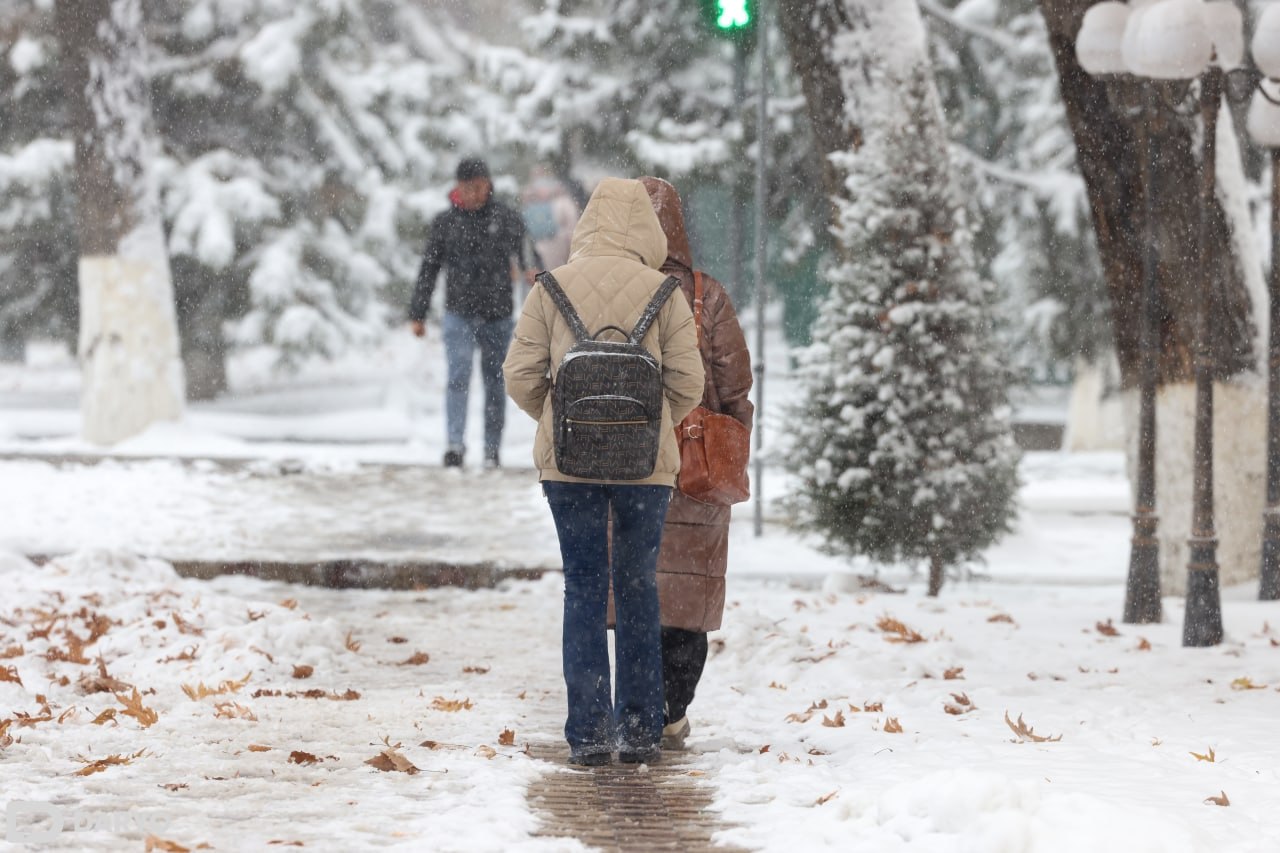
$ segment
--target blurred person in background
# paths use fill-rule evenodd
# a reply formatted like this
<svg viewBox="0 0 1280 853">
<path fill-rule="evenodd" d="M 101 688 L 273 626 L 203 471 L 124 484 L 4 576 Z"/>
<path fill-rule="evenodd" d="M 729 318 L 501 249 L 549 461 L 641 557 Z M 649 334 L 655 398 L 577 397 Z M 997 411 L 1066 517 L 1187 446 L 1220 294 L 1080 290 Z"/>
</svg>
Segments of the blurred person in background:
<svg viewBox="0 0 1280 853">
<path fill-rule="evenodd" d="M 494 198 L 489 168 L 481 158 L 462 159 L 456 170 L 456 185 L 449 195 L 450 207 L 434 219 L 409 309 L 412 334 L 425 337 L 425 323 L 440 270 L 446 271 L 443 335 L 447 366 L 445 467 L 462 467 L 465 454 L 465 433 L 468 399 L 475 352 L 479 348 L 481 375 L 484 387 L 484 467 L 497 468 L 505 415 L 505 393 L 501 366 L 514 329 L 512 269 L 522 270 L 524 279 L 531 282 L 535 271 L 526 256 L 526 230 L 521 214 Z"/>
</svg>

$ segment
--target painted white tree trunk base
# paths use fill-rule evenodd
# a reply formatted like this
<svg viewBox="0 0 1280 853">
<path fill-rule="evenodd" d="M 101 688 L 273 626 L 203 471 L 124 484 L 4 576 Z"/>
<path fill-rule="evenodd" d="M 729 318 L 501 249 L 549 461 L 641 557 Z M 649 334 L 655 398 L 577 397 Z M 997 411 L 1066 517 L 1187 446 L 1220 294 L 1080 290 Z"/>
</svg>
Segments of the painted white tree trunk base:
<svg viewBox="0 0 1280 853">
<path fill-rule="evenodd" d="M 1119 392 L 1114 389 L 1118 382 L 1118 366 L 1113 355 L 1108 362 L 1089 362 L 1077 359 L 1069 402 L 1062 449 L 1069 452 L 1080 452 L 1124 449 L 1126 439 L 1126 412 Z"/>
<path fill-rule="evenodd" d="M 183 413 L 184 379 L 167 263 L 117 256 L 82 257 L 79 266 L 81 313 L 79 351 L 83 377 L 81 408 L 83 439 L 96 444 L 110 445 L 136 435 L 156 421 L 176 419 Z"/>
<path fill-rule="evenodd" d="M 1223 586 L 1248 582 L 1259 576 L 1263 506 L 1265 502 L 1265 457 L 1266 381 L 1253 374 L 1214 385 L 1214 503 L 1220 577 Z M 1194 382 L 1161 386 L 1157 392 L 1156 500 L 1159 525 L 1161 588 L 1164 595 L 1185 595 L 1192 508 L 1194 429 Z M 1126 452 L 1130 481 L 1135 486 L 1137 394 L 1125 393 L 1127 431 Z"/>
</svg>

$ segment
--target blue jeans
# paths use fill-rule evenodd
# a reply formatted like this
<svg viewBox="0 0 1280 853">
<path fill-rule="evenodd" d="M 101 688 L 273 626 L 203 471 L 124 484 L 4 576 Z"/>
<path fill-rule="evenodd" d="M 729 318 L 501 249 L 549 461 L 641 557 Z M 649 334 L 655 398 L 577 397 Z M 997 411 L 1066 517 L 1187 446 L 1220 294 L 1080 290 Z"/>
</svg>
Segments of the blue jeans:
<svg viewBox="0 0 1280 853">
<path fill-rule="evenodd" d="M 466 317 L 446 312 L 443 321 L 443 334 L 447 366 L 446 407 L 447 442 L 450 449 L 464 450 L 465 446 L 465 429 L 467 406 L 475 349 L 479 345 L 481 372 L 485 395 L 484 418 L 484 440 L 486 456 L 496 454 L 500 446 L 505 419 L 505 395 L 502 367 L 512 335 L 513 321 L 510 317 L 493 320 Z"/>
<path fill-rule="evenodd" d="M 569 699 L 565 736 L 573 751 L 584 754 L 648 748 L 659 745 L 663 723 L 662 656 L 656 562 L 671 491 L 669 487 L 550 482 L 542 484 L 557 528 L 565 575 L 563 639 L 563 670 Z M 611 700 L 606 613 L 611 574 L 615 601 L 616 702 Z M 610 551 L 608 523 L 612 511 L 612 555 Z"/>
</svg>

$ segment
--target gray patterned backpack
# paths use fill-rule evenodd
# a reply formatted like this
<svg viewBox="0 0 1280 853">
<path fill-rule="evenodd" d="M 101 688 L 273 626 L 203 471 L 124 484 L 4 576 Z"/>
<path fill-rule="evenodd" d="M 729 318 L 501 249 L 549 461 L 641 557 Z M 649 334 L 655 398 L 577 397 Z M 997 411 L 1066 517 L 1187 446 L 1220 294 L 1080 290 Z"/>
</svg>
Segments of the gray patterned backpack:
<svg viewBox="0 0 1280 853">
<path fill-rule="evenodd" d="M 560 364 L 551 390 L 554 432 L 553 443 L 557 467 L 565 475 L 589 479 L 626 481 L 648 478 L 655 468 L 661 436 L 661 422 L 664 394 L 660 363 L 641 343 L 664 303 L 679 285 L 679 279 L 670 276 L 661 285 L 630 332 L 610 324 L 590 334 L 554 276 L 545 271 L 536 278 L 551 297 L 576 338 Z M 624 341 L 598 340 L 607 330 L 622 334 Z"/>
</svg>

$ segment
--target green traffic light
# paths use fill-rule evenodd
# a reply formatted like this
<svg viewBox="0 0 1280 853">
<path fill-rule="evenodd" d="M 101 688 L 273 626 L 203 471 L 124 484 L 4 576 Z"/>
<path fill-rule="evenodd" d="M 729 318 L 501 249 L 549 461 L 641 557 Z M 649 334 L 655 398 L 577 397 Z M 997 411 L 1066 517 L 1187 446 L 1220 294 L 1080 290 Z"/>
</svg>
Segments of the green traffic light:
<svg viewBox="0 0 1280 853">
<path fill-rule="evenodd" d="M 749 6 L 749 0 L 717 0 L 717 5 L 719 12 L 715 25 L 722 30 L 737 30 L 749 26 L 751 21 L 751 12 Z"/>
</svg>

